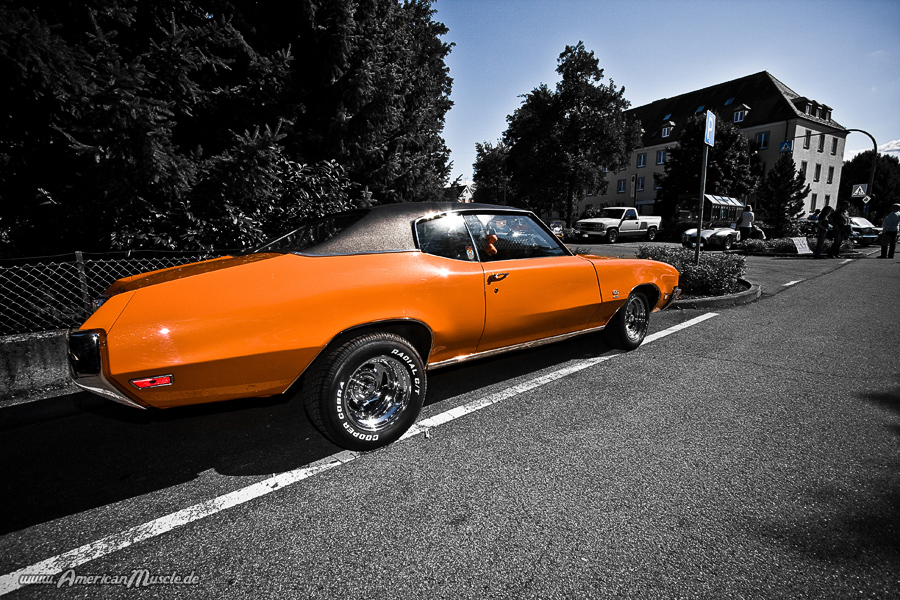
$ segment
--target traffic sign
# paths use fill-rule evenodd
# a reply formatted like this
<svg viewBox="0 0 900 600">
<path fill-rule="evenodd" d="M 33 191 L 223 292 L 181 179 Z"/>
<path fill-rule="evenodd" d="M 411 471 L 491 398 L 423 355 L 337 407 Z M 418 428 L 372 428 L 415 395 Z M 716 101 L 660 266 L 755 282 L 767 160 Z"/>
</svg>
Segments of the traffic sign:
<svg viewBox="0 0 900 600">
<path fill-rule="evenodd" d="M 793 151 L 793 140 L 788 140 L 781 143 L 779 147 L 780 154 L 788 153 Z"/>
<path fill-rule="evenodd" d="M 855 184 L 852 189 L 852 196 L 850 197 L 857 198 L 861 198 L 865 197 L 867 192 L 868 184 Z"/>
<path fill-rule="evenodd" d="M 706 125 L 704 139 L 704 143 L 710 146 L 714 146 L 715 129 L 716 117 L 714 113 L 710 111 L 707 111 L 706 116 Z"/>
</svg>

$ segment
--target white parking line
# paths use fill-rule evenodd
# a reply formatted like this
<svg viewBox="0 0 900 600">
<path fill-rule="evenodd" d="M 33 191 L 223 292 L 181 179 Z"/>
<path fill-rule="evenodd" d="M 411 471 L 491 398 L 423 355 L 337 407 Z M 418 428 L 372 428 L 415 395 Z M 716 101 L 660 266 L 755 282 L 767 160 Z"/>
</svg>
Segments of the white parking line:
<svg viewBox="0 0 900 600">
<path fill-rule="evenodd" d="M 788 287 L 794 285 L 803 281 L 804 280 L 794 280 L 796 281 L 791 281 L 787 283 L 783 284 L 783 287 Z"/>
<path fill-rule="evenodd" d="M 174 529 L 260 497 L 356 459 L 360 453 L 344 451 L 291 471 L 285 472 L 232 492 L 197 504 L 98 540 L 7 574 L 0 576 L 0 596 L 29 584 L 20 583 L 23 575 L 55 575 L 123 549 L 142 541 L 161 535 Z M 417 422 L 401 439 L 406 439 L 487 407 L 609 360 L 621 354 L 617 353 L 581 361 L 488 396 Z M 643 341 L 647 344 L 715 317 L 718 313 L 707 313 L 685 322 L 648 336 Z"/>
</svg>

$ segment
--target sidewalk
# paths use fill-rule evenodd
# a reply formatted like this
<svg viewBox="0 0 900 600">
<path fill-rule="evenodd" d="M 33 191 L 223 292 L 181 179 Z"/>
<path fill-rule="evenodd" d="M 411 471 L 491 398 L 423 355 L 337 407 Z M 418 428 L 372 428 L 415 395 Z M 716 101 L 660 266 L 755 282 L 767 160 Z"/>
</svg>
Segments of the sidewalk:
<svg viewBox="0 0 900 600">
<path fill-rule="evenodd" d="M 49 332 L 28 336 L 8 336 L 0 340 L 0 366 L 19 377 L 16 387 L 0 388 L 0 425 L 6 426 L 21 419 L 45 418 L 63 415 L 108 401 L 80 391 L 68 378 L 64 332 Z M 856 260 L 867 260 L 878 255 L 880 248 L 876 246 L 862 248 L 851 257 L 815 260 L 810 256 L 747 256 L 745 279 L 752 285 L 747 291 L 729 296 L 705 299 L 684 299 L 675 304 L 674 308 L 708 309 L 739 305 L 770 297 L 804 281 L 823 276 Z M 634 257 L 639 244 L 633 243 L 590 245 L 588 251 L 602 256 Z"/>
</svg>

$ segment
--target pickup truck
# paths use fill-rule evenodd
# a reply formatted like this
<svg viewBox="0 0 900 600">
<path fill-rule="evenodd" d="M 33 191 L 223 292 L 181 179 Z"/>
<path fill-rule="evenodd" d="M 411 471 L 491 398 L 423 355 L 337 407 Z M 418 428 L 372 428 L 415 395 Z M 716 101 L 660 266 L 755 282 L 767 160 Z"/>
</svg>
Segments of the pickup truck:
<svg viewBox="0 0 900 600">
<path fill-rule="evenodd" d="M 640 216 L 634 207 L 610 207 L 602 210 L 598 217 L 579 220 L 575 225 L 575 237 L 599 238 L 603 241 L 613 243 L 620 237 L 626 237 L 641 238 L 647 241 L 653 241 L 657 234 L 661 220 L 660 216 Z"/>
</svg>

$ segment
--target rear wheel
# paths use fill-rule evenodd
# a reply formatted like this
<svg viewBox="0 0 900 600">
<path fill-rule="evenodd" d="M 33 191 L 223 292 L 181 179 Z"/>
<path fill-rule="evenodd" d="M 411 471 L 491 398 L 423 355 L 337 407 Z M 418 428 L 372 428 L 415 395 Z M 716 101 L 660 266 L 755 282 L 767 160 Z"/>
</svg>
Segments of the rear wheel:
<svg viewBox="0 0 900 600">
<path fill-rule="evenodd" d="M 372 450 L 397 440 L 413 424 L 421 409 L 426 391 L 425 365 L 415 349 L 404 338 L 388 333 L 372 333 L 353 339 L 332 350 L 308 377 L 304 390 L 305 405 L 313 424 L 328 438 L 339 446 L 352 450 Z"/>
<path fill-rule="evenodd" d="M 646 242 L 652 242 L 655 240 L 657 233 L 657 229 L 655 228 L 649 228 L 646 233 L 645 238 Z"/>
<path fill-rule="evenodd" d="M 648 301 L 645 295 L 639 292 L 632 292 L 626 301 L 609 322 L 604 330 L 604 335 L 607 342 L 612 347 L 624 350 L 633 350 L 640 346 L 648 331 L 650 310 Z"/>
<path fill-rule="evenodd" d="M 723 246 L 724 250 L 728 250 L 732 249 L 734 243 L 734 239 L 732 236 L 728 236 L 725 240 Z"/>
</svg>

